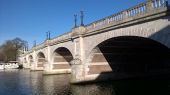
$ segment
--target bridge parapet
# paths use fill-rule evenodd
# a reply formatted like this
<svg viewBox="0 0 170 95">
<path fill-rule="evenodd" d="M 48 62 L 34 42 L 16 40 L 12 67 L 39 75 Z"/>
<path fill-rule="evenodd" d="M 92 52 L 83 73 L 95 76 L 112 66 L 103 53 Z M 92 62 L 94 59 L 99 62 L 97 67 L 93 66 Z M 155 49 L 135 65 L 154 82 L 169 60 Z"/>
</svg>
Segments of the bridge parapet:
<svg viewBox="0 0 170 95">
<path fill-rule="evenodd" d="M 32 48 L 36 50 L 37 50 L 41 49 L 45 47 L 45 43 L 42 43 L 34 47 Z"/>
<path fill-rule="evenodd" d="M 71 39 L 72 32 L 68 32 L 55 38 L 50 40 L 49 44 L 51 45 L 63 42 L 67 41 Z"/>
<path fill-rule="evenodd" d="M 142 3 L 138 5 L 128 9 L 124 11 L 122 11 L 118 13 L 112 15 L 97 21 L 90 24 L 86 25 L 86 28 L 88 32 L 96 30 L 100 28 L 104 28 L 106 26 L 111 25 L 115 25 L 120 24 L 124 22 L 127 22 L 129 19 L 129 21 L 135 18 L 136 19 L 141 17 L 141 15 L 145 15 L 149 13 L 155 13 L 157 12 L 158 14 L 159 10 L 163 9 L 167 9 L 168 5 L 168 1 L 166 0 L 149 0 L 146 2 Z"/>
<path fill-rule="evenodd" d="M 23 54 L 17 55 L 21 57 L 24 56 L 25 56 L 33 52 L 33 50 L 31 48 L 29 51 L 25 51 Z"/>
<path fill-rule="evenodd" d="M 81 27 L 74 28 L 72 31 L 72 33 L 71 37 L 74 38 L 78 37 L 82 35 L 86 32 L 86 28 L 84 26 L 80 26 Z"/>
</svg>

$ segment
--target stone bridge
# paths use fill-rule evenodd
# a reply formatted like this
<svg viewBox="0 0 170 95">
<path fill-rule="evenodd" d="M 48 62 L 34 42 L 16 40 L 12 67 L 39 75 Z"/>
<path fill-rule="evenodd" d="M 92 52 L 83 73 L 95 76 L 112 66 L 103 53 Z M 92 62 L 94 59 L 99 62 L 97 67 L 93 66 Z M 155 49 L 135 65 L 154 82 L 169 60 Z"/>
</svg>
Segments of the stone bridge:
<svg viewBox="0 0 170 95">
<path fill-rule="evenodd" d="M 134 76 L 140 76 L 153 74 L 157 73 L 168 72 L 170 69 L 170 48 L 170 12 L 169 8 L 168 1 L 164 0 L 149 0 L 145 2 L 133 7 L 89 24 L 87 25 L 81 25 L 64 34 L 53 39 L 47 40 L 45 42 L 34 47 L 31 50 L 27 51 L 19 56 L 19 62 L 24 65 L 25 68 L 29 68 L 32 70 L 43 70 L 45 74 L 59 74 L 72 73 L 71 82 L 74 83 L 102 80 L 126 78 Z"/>
</svg>

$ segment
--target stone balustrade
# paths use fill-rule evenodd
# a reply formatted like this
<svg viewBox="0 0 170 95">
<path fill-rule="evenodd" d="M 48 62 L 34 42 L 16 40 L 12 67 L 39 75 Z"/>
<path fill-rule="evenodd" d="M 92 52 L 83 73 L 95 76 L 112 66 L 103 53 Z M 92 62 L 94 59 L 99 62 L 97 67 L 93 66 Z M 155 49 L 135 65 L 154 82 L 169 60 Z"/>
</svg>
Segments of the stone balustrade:
<svg viewBox="0 0 170 95">
<path fill-rule="evenodd" d="M 69 40 L 71 38 L 72 32 L 68 32 L 55 38 L 50 40 L 50 45 L 57 44 L 55 43 L 61 42 L 65 40 Z"/>
<path fill-rule="evenodd" d="M 42 43 L 40 44 L 35 47 L 33 47 L 37 50 L 45 47 L 45 43 Z"/>
<path fill-rule="evenodd" d="M 30 51 L 25 51 L 24 54 L 18 56 L 24 56 L 33 52 L 33 49 L 28 50 Z"/>
<path fill-rule="evenodd" d="M 167 7 L 168 2 L 166 1 L 168 0 L 150 0 L 146 2 L 133 7 L 126 10 L 112 15 L 97 21 L 87 25 L 86 26 L 87 31 L 90 30 L 94 30 L 96 28 L 101 27 L 108 24 L 113 23 L 115 23 L 119 21 L 125 20 L 125 19 L 133 17 L 137 15 L 144 14 L 150 12 L 154 10 L 156 10 L 163 7 Z"/>
</svg>

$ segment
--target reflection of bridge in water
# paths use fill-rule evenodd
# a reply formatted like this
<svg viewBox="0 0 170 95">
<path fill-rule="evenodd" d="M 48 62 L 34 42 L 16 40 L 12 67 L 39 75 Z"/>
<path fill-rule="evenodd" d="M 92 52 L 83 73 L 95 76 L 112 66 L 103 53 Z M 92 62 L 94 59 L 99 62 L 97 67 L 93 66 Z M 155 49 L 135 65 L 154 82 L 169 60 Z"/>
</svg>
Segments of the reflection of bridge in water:
<svg viewBox="0 0 170 95">
<path fill-rule="evenodd" d="M 32 70 L 44 70 L 44 74 L 53 74 L 72 73 L 71 82 L 75 83 L 88 81 L 110 79 L 114 79 L 125 78 L 134 76 L 166 73 L 170 71 L 170 23 L 169 6 L 167 0 L 149 0 L 146 2 L 113 15 L 107 17 L 92 23 L 88 25 L 76 27 L 69 32 L 50 40 L 48 40 L 26 52 L 19 57 L 20 61 L 24 66 L 25 68 L 29 68 Z"/>
</svg>

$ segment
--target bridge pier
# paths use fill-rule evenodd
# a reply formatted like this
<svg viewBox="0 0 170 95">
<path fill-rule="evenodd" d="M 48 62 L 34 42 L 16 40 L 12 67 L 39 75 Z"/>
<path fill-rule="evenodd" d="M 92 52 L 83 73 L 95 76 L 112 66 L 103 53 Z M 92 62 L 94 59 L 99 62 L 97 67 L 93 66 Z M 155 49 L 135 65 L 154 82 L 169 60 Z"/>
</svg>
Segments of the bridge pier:
<svg viewBox="0 0 170 95">
<path fill-rule="evenodd" d="M 61 74 L 70 74 L 71 73 L 71 69 L 52 69 L 54 68 L 53 65 L 54 64 L 48 64 L 50 63 L 46 64 L 45 63 L 44 68 L 43 75 L 48 75 Z"/>
<path fill-rule="evenodd" d="M 23 63 L 23 67 L 27 69 L 30 69 L 30 63 Z"/>
<path fill-rule="evenodd" d="M 84 69 L 85 71 L 84 66 L 83 64 L 82 64 L 80 59 L 74 59 L 73 61 L 72 59 L 71 65 L 72 63 L 71 70 L 71 78 L 70 83 L 74 83 L 72 84 L 76 83 L 80 83 L 85 81 L 85 76 Z"/>
<path fill-rule="evenodd" d="M 36 67 L 35 64 L 32 63 L 30 67 L 31 72 L 32 71 L 36 70 L 35 67 Z"/>
<path fill-rule="evenodd" d="M 30 67 L 30 70 L 33 71 L 43 71 L 43 67 L 42 64 L 38 64 L 32 63 Z"/>
</svg>

